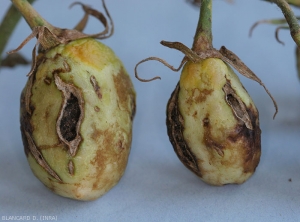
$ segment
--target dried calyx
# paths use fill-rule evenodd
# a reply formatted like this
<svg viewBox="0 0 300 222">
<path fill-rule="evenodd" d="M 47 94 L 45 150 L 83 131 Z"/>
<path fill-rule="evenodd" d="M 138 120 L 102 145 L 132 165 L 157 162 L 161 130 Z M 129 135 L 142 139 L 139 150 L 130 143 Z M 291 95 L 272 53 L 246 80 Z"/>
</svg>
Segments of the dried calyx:
<svg viewBox="0 0 300 222">
<path fill-rule="evenodd" d="M 202 60 L 210 58 L 218 58 L 234 67 L 238 72 L 244 76 L 257 82 L 262 86 L 263 86 L 265 90 L 272 100 L 275 108 L 275 112 L 273 117 L 274 119 L 278 111 L 278 107 L 275 100 L 269 91 L 261 80 L 256 76 L 254 72 L 249 69 L 241 60 L 238 56 L 224 46 L 221 47 L 219 51 L 213 48 L 208 49 L 205 51 L 200 51 L 196 52 L 179 42 L 173 42 L 161 41 L 161 44 L 167 47 L 179 50 L 185 55 L 179 67 L 175 68 L 169 64 L 164 60 L 157 57 L 150 57 L 140 61 L 135 67 L 135 76 L 139 81 L 143 82 L 147 82 L 152 81 L 156 79 L 160 79 L 159 75 L 150 79 L 146 79 L 140 78 L 137 71 L 137 67 L 142 63 L 147 62 L 145 61 L 155 60 L 160 62 L 174 71 L 179 71 L 186 62 L 189 61 L 196 63 Z"/>
<path fill-rule="evenodd" d="M 65 44 L 72 41 L 89 37 L 99 39 L 105 39 L 110 37 L 114 33 L 114 28 L 113 21 L 106 7 L 104 0 L 102 0 L 103 6 L 106 16 L 102 13 L 82 3 L 78 2 L 74 2 L 70 7 L 72 7 L 75 5 L 80 5 L 84 11 L 84 16 L 74 28 L 75 29 L 63 29 L 53 26 L 47 22 L 43 21 L 44 26 L 36 26 L 37 24 L 27 20 L 32 29 L 32 33 L 14 50 L 7 52 L 9 54 L 15 53 L 22 49 L 23 46 L 27 43 L 33 38 L 37 37 L 37 42 L 32 52 L 32 66 L 31 70 L 28 74 L 29 77 L 35 70 L 37 66 L 37 58 L 36 54 L 37 46 L 39 46 L 39 53 L 48 51 L 48 50 L 57 46 L 60 44 Z M 95 34 L 86 34 L 82 32 L 86 26 L 89 16 L 93 16 L 101 22 L 105 28 L 103 31 Z M 12 1 L 19 10 L 24 10 L 24 6 L 17 0 Z M 31 6 L 27 2 L 26 7 L 30 8 Z M 40 18 L 39 14 L 35 15 Z"/>
</svg>

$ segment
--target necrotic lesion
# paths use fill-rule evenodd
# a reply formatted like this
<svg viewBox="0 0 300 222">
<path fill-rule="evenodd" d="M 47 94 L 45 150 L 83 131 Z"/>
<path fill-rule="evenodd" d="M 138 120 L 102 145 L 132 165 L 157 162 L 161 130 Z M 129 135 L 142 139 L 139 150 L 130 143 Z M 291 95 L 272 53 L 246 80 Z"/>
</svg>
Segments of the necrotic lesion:
<svg viewBox="0 0 300 222">
<path fill-rule="evenodd" d="M 71 93 L 69 98 L 68 98 L 65 106 L 63 112 L 60 124 L 60 128 L 61 134 L 64 138 L 65 140 L 69 142 L 75 139 L 77 135 L 77 125 L 80 118 L 81 112 L 78 99 L 75 95 Z"/>
</svg>

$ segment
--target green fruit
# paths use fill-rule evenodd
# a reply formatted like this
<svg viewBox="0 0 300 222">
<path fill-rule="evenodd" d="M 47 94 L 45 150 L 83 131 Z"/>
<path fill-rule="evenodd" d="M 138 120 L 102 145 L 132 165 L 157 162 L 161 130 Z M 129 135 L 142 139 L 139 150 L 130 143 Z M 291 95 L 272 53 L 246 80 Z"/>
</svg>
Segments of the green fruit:
<svg viewBox="0 0 300 222">
<path fill-rule="evenodd" d="M 38 55 L 36 71 L 30 76 L 21 96 L 21 127 L 23 142 L 29 164 L 35 176 L 51 190 L 61 196 L 81 200 L 92 200 L 101 196 L 117 184 L 124 172 L 126 167 L 130 150 L 132 135 L 132 123 L 135 112 L 135 93 L 132 83 L 121 62 L 109 47 L 91 38 L 86 38 L 59 45 L 44 54 Z"/>
<path fill-rule="evenodd" d="M 247 180 L 254 172 L 259 162 L 261 153 L 261 144 L 258 112 L 252 100 L 231 68 L 221 60 L 216 58 L 209 58 L 196 63 L 188 62 L 184 66 L 179 83 L 173 93 L 169 101 L 167 109 L 167 121 L 168 135 L 176 153 L 185 166 L 195 173 L 204 181 L 209 184 L 216 185 L 222 185 L 232 183 L 240 184 Z"/>
</svg>

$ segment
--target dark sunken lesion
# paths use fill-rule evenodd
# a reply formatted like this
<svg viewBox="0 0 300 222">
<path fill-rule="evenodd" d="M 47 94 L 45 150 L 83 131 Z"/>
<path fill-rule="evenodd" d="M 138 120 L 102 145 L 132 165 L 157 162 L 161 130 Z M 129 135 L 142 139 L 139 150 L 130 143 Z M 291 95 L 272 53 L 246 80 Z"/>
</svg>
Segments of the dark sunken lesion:
<svg viewBox="0 0 300 222">
<path fill-rule="evenodd" d="M 179 83 L 178 83 L 170 98 L 168 102 L 167 109 L 167 117 L 166 122 L 167 126 L 167 130 L 171 144 L 172 144 L 175 152 L 183 164 L 189 169 L 196 174 L 201 177 L 201 173 L 197 163 L 197 159 L 193 153 L 191 151 L 189 147 L 185 141 L 183 134 L 184 129 L 183 122 L 184 121 L 179 111 L 178 106 L 178 96 L 180 88 Z"/>
<path fill-rule="evenodd" d="M 69 98 L 67 100 L 66 105 L 65 105 L 60 123 L 60 129 L 61 133 L 65 140 L 69 142 L 75 139 L 77 135 L 77 124 L 80 118 L 81 112 L 80 107 L 78 102 L 78 98 L 71 93 Z"/>
</svg>

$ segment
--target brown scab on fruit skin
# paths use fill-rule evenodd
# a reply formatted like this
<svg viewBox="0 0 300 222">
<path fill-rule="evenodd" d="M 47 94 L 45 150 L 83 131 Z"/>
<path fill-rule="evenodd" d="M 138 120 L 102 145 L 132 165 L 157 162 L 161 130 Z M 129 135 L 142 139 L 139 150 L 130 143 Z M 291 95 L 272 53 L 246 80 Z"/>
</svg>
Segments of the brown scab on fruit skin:
<svg viewBox="0 0 300 222">
<path fill-rule="evenodd" d="M 116 166 L 118 167 L 117 171 L 121 171 L 126 165 L 128 160 L 128 156 L 121 155 L 122 152 L 128 152 L 123 149 L 123 146 L 126 147 L 132 142 L 129 140 L 127 144 L 125 141 L 116 141 L 114 140 L 116 133 L 110 129 L 102 130 L 98 129 L 96 125 L 92 125 L 93 132 L 89 137 L 97 143 L 99 143 L 99 138 L 103 138 L 103 141 L 101 143 L 101 147 L 114 147 L 119 149 L 111 149 L 104 153 L 102 149 L 98 149 L 94 158 L 90 162 L 91 165 L 94 165 L 97 170 L 97 174 L 95 176 L 97 179 L 93 185 L 93 189 L 99 189 L 99 185 L 100 186 L 110 187 L 112 182 L 107 176 L 107 174 L 103 173 L 106 169 L 110 158 L 112 156 L 118 157 Z M 120 128 L 117 125 L 110 127 L 116 129 Z M 121 142 L 121 147 L 119 146 Z M 107 180 L 107 182 L 104 181 Z"/>
<path fill-rule="evenodd" d="M 133 86 L 129 76 L 128 76 L 123 68 L 122 68 L 118 74 L 113 76 L 114 83 L 119 99 L 120 104 L 122 108 L 129 111 L 127 107 L 128 101 L 128 95 L 129 95 L 132 113 L 131 114 L 131 121 L 134 118 L 136 110 L 135 97 L 135 92 L 131 89 L 133 89 Z"/>
<path fill-rule="evenodd" d="M 172 144 L 175 152 L 183 164 L 192 171 L 201 177 L 201 172 L 198 166 L 196 157 L 191 151 L 184 139 L 183 134 L 184 129 L 183 124 L 183 118 L 182 118 L 178 108 L 178 96 L 180 88 L 179 83 L 178 83 L 170 98 L 168 102 L 167 109 L 167 121 L 166 119 L 167 130 L 171 144 Z"/>
<path fill-rule="evenodd" d="M 207 114 L 205 118 L 204 118 L 202 122 L 203 122 L 204 130 L 205 128 L 203 139 L 203 144 L 207 145 L 205 146 L 214 149 L 218 154 L 218 155 L 223 157 L 224 156 L 224 152 L 223 150 L 225 146 L 224 145 L 219 143 L 219 142 L 214 140 L 211 134 L 211 127 L 209 118 L 209 114 Z"/>
<path fill-rule="evenodd" d="M 192 90 L 192 96 L 188 98 L 186 102 L 187 104 L 191 104 L 195 102 L 196 103 L 200 103 L 205 101 L 207 97 L 208 96 L 214 91 L 212 90 L 204 89 L 200 91 L 200 90 L 196 88 Z"/>
</svg>

